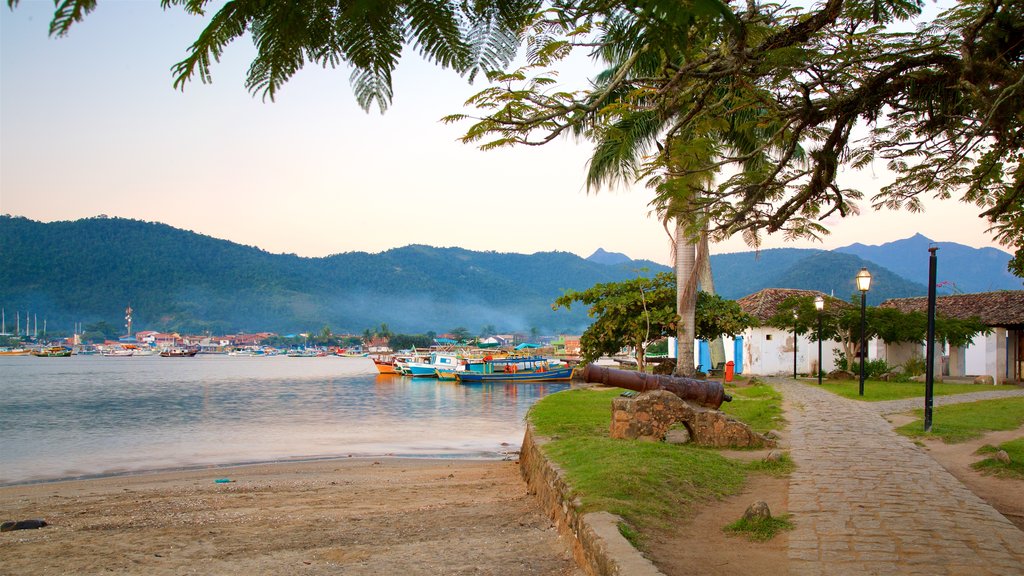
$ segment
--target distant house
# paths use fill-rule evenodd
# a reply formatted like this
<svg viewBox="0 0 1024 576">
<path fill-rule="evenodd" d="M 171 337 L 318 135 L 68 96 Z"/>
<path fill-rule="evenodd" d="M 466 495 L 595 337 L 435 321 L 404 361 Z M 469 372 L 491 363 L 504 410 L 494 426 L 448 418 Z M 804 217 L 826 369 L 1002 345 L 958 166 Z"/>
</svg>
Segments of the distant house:
<svg viewBox="0 0 1024 576">
<path fill-rule="evenodd" d="M 382 336 L 372 336 L 366 344 L 367 353 L 384 353 L 392 351 L 389 346 L 389 338 Z"/>
<path fill-rule="evenodd" d="M 936 373 L 954 377 L 981 375 L 992 376 L 996 384 L 1007 382 L 1021 382 L 1024 372 L 1024 291 L 997 291 L 979 293 L 942 296 L 936 298 L 936 310 L 938 315 L 959 319 L 977 318 L 992 330 L 992 334 L 976 336 L 972 344 L 964 348 L 949 347 L 945 355 L 936 353 L 936 362 L 942 361 Z M 879 355 L 891 365 L 901 364 L 911 357 L 924 357 L 924 344 L 915 342 L 890 344 L 884 343 L 880 346 Z M 891 299 L 881 303 L 881 307 L 897 309 L 904 312 L 927 312 L 927 297 Z"/>
<path fill-rule="evenodd" d="M 803 374 L 816 374 L 818 369 L 817 342 L 810 333 L 800 335 L 794 340 L 793 330 L 781 330 L 767 325 L 768 320 L 777 314 L 782 302 L 791 297 L 811 297 L 822 296 L 826 301 L 826 306 L 849 305 L 820 291 L 796 289 L 768 288 L 736 300 L 741 309 L 752 316 L 762 325 L 747 329 L 742 335 L 742 364 L 744 373 L 764 375 L 793 375 L 795 346 L 797 372 Z M 834 350 L 842 348 L 841 343 L 829 340 L 822 342 L 821 366 L 826 373 L 836 368 Z"/>
</svg>

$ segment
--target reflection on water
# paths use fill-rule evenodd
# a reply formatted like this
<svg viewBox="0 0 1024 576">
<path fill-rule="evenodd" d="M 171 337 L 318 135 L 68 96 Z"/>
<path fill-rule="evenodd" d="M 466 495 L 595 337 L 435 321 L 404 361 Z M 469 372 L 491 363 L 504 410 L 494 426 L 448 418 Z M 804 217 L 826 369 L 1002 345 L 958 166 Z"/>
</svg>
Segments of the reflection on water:
<svg viewBox="0 0 1024 576">
<path fill-rule="evenodd" d="M 113 358 L 77 356 L 69 358 L 0 357 L 0 484 L 35 480 L 171 467 L 355 455 L 442 455 L 493 456 L 519 446 L 524 428 L 523 419 L 529 407 L 542 396 L 569 387 L 565 383 L 460 385 L 452 382 L 379 375 L 366 358 L 315 358 L 198 356 L 194 358 Z"/>
</svg>

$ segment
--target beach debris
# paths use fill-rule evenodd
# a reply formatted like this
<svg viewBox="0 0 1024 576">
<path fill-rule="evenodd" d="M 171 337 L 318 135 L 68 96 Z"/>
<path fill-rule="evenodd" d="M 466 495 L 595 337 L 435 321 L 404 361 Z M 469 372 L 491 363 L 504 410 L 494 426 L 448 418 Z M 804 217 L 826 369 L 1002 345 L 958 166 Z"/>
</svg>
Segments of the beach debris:
<svg viewBox="0 0 1024 576">
<path fill-rule="evenodd" d="M 40 519 L 28 519 L 30 520 L 10 521 L 6 521 L 0 524 L 0 532 L 4 532 L 17 530 L 36 529 L 44 527 L 48 525 L 47 521 Z"/>
<path fill-rule="evenodd" d="M 220 478 L 214 480 L 214 483 L 218 484 L 233 483 L 236 481 L 228 478 Z"/>
</svg>

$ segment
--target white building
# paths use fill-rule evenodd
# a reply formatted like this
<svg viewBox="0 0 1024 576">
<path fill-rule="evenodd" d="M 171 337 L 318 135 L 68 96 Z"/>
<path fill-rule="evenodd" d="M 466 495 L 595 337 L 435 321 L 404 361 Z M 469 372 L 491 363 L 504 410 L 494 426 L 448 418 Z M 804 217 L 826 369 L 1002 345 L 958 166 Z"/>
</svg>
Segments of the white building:
<svg viewBox="0 0 1024 576">
<path fill-rule="evenodd" d="M 998 291 L 936 297 L 937 315 L 960 319 L 976 318 L 992 330 L 991 334 L 975 336 L 972 344 L 965 347 L 947 347 L 943 355 L 942 350 L 936 353 L 936 373 L 954 378 L 984 375 L 991 376 L 996 384 L 1007 383 L 1020 383 L 1024 376 L 1024 291 Z M 914 342 L 910 343 L 882 343 L 879 347 L 879 357 L 883 358 L 891 365 L 901 364 L 911 357 L 925 357 L 924 343 Z M 927 297 L 889 299 L 880 306 L 894 308 L 904 312 L 927 312 Z"/>
<path fill-rule="evenodd" d="M 743 335 L 743 361 L 744 373 L 762 375 L 792 375 L 794 371 L 794 358 L 797 374 L 816 374 L 819 366 L 818 343 L 813 337 L 813 333 L 806 333 L 794 337 L 794 332 L 767 326 L 769 319 L 776 315 L 782 302 L 791 297 L 809 298 L 824 297 L 827 306 L 849 306 L 844 302 L 815 290 L 767 288 L 736 301 L 742 310 L 751 315 L 762 325 L 747 329 Z M 835 351 L 843 349 L 841 343 L 827 339 L 821 343 L 821 368 L 827 373 L 835 369 Z"/>
</svg>

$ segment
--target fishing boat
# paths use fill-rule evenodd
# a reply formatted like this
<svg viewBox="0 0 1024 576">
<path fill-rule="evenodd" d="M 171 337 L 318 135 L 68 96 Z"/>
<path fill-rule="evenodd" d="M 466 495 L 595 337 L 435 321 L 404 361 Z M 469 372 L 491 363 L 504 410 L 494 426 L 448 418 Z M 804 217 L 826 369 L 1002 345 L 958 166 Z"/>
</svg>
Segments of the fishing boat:
<svg viewBox="0 0 1024 576">
<path fill-rule="evenodd" d="M 493 382 L 535 382 L 568 381 L 572 378 L 574 369 L 567 366 L 552 367 L 548 359 L 538 356 L 514 357 L 487 360 L 476 363 L 470 363 L 465 371 L 456 372 L 457 379 L 463 384 Z"/>
<path fill-rule="evenodd" d="M 54 346 L 31 351 L 32 355 L 39 357 L 70 357 L 72 354 L 72 350 L 59 346 Z"/>
<path fill-rule="evenodd" d="M 102 356 L 107 357 L 130 357 L 134 355 L 134 350 L 130 349 L 122 348 L 117 348 L 113 349 L 104 349 L 101 353 Z"/>
<path fill-rule="evenodd" d="M 195 349 L 177 348 L 171 348 L 169 349 L 163 350 L 158 354 L 162 357 L 194 357 L 199 351 Z"/>
<path fill-rule="evenodd" d="M 0 356 L 22 356 L 31 354 L 31 350 L 22 348 L 0 348 Z"/>
<path fill-rule="evenodd" d="M 401 373 L 398 370 L 393 356 L 387 355 L 376 355 L 371 357 L 378 372 L 382 375 L 397 375 Z"/>
<path fill-rule="evenodd" d="M 435 375 L 439 380 L 444 381 L 457 381 L 457 370 L 453 369 L 439 368 L 435 368 Z"/>
<path fill-rule="evenodd" d="M 425 362 L 410 362 L 406 364 L 407 369 L 410 375 L 414 377 L 437 377 L 436 370 L 456 370 L 460 364 L 460 359 L 458 355 L 454 354 L 434 351 L 430 354 L 429 359 Z"/>
</svg>

